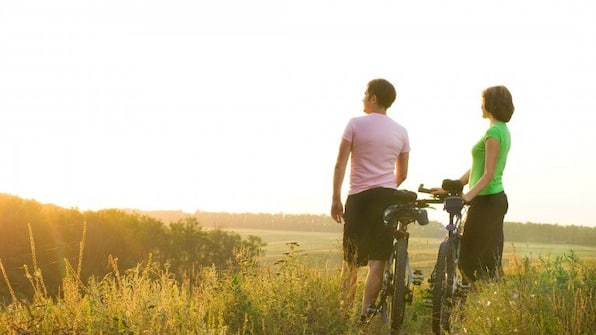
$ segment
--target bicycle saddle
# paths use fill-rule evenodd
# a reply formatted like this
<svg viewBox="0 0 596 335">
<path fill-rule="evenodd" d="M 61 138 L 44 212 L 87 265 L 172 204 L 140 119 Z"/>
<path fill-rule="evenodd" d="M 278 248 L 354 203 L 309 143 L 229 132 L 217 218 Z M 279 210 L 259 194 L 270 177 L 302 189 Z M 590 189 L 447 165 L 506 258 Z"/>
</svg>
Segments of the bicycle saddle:
<svg viewBox="0 0 596 335">
<path fill-rule="evenodd" d="M 459 195 L 463 190 L 463 184 L 460 180 L 456 180 L 444 179 L 442 183 L 442 189 L 446 191 L 448 194 L 453 195 Z"/>
<path fill-rule="evenodd" d="M 394 197 L 400 205 L 401 204 L 405 204 L 414 202 L 417 198 L 417 193 L 411 191 L 405 190 L 396 190 L 394 193 Z"/>
</svg>

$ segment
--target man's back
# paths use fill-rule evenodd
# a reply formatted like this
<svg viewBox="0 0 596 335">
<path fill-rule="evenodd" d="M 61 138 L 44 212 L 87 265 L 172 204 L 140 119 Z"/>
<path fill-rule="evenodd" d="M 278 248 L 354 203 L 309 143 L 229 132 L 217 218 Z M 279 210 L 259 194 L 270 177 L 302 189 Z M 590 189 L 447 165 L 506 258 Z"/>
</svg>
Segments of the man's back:
<svg viewBox="0 0 596 335">
<path fill-rule="evenodd" d="M 407 132 L 405 128 L 384 114 L 372 113 L 364 116 L 352 118 L 346 127 L 343 138 L 352 143 L 351 162 L 350 189 L 349 194 L 355 194 L 376 187 L 395 188 L 395 163 L 400 153 L 409 152 L 410 148 Z"/>
</svg>

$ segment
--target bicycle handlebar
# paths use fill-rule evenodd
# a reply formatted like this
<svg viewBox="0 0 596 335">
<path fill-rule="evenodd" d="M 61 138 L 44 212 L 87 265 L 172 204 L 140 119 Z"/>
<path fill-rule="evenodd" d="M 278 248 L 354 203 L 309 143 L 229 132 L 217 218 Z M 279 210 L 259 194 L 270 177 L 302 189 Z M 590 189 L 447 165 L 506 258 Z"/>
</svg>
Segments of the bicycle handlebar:
<svg viewBox="0 0 596 335">
<path fill-rule="evenodd" d="M 461 196 L 463 189 L 463 183 L 459 180 L 454 180 L 444 179 L 441 187 L 447 194 L 433 194 L 432 189 L 425 188 L 423 184 L 419 185 L 418 192 L 432 194 L 433 197 L 429 199 L 416 200 L 426 204 L 432 204 L 445 203 L 444 211 L 445 210 L 452 215 L 461 214 L 461 210 L 466 204 Z"/>
<path fill-rule="evenodd" d="M 439 204 L 444 202 L 445 200 L 445 195 L 437 194 L 433 194 L 432 190 L 427 188 L 425 188 L 423 184 L 420 184 L 417 192 L 431 194 L 433 198 L 424 199 L 420 199 L 416 201 L 423 203 L 424 204 Z"/>
<path fill-rule="evenodd" d="M 420 184 L 418 188 L 418 192 L 430 194 L 432 194 L 432 190 L 424 187 L 424 184 Z"/>
<path fill-rule="evenodd" d="M 432 194 L 436 198 L 445 198 L 449 196 L 460 196 L 463 190 L 464 184 L 459 180 L 455 179 L 457 180 L 443 179 L 441 187 L 447 194 L 433 194 L 433 193 L 432 189 L 425 188 L 423 184 L 420 184 L 419 189 L 418 187 L 418 192 Z"/>
<path fill-rule="evenodd" d="M 442 196 L 441 198 L 436 198 L 422 199 L 416 200 L 416 207 L 423 208 L 428 207 L 429 204 L 442 204 L 446 201 L 445 200 Z"/>
</svg>

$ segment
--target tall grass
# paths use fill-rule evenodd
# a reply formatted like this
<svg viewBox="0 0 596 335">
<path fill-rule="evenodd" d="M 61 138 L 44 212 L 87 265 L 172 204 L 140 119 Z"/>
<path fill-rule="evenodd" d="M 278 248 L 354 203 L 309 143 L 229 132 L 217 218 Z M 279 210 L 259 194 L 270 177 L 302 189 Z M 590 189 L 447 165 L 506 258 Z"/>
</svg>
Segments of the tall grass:
<svg viewBox="0 0 596 335">
<path fill-rule="evenodd" d="M 283 259 L 271 266 L 263 266 L 247 261 L 238 271 L 228 272 L 206 267 L 191 277 L 177 281 L 169 271 L 167 264 L 154 263 L 150 257 L 132 269 L 120 269 L 117 258 L 110 257 L 108 261 L 112 271 L 103 278 L 92 278 L 86 282 L 80 280 L 80 260 L 75 269 L 65 260 L 65 270 L 59 296 L 49 297 L 44 287 L 42 272 L 35 261 L 34 240 L 31 236 L 32 269 L 25 268 L 25 274 L 34 290 L 34 295 L 26 301 L 17 299 L 5 274 L 4 281 L 11 293 L 11 301 L 0 307 L 0 334 L 151 334 L 270 335 L 388 334 L 379 317 L 366 329 L 358 329 L 352 319 L 358 314 L 356 305 L 352 310 L 340 310 L 339 303 L 341 284 L 338 266 L 313 266 L 301 253 L 297 244 L 290 243 Z M 463 310 L 453 323 L 456 327 L 454 334 L 596 334 L 595 305 L 596 271 L 593 265 L 585 264 L 572 253 L 551 259 L 540 259 L 536 263 L 527 258 L 520 261 L 514 259 L 501 282 L 480 285 L 477 292 L 470 294 Z M 430 311 L 422 305 L 422 287 L 416 287 L 414 306 L 408 306 L 403 334 L 430 334 Z M 362 292 L 362 279 L 357 291 Z M 240 251 L 236 257 L 246 257 Z M 0 269 L 5 273 L 0 259 Z"/>
<path fill-rule="evenodd" d="M 42 284 L 41 270 L 34 265 L 34 275 L 27 274 L 35 293 L 30 301 L 19 300 L 13 295 L 12 302 L 0 308 L 0 333 L 7 334 L 239 334 L 356 334 L 355 328 L 351 330 L 338 307 L 339 297 L 339 278 L 337 270 L 308 267 L 299 257 L 294 245 L 290 245 L 290 250 L 278 264 L 265 268 L 249 262 L 236 273 L 221 272 L 214 268 L 206 268 L 195 274 L 193 280 L 176 281 L 167 267 L 148 260 L 133 268 L 121 272 L 115 258 L 110 257 L 109 262 L 112 269 L 110 274 L 98 280 L 93 278 L 87 283 L 82 283 L 78 277 L 79 269 L 74 269 L 65 261 L 66 270 L 59 297 L 49 297 Z M 5 283 L 11 285 L 6 278 Z"/>
<path fill-rule="evenodd" d="M 527 257 L 519 261 L 515 258 L 501 283 L 486 283 L 480 286 L 478 292 L 470 295 L 463 310 L 463 316 L 458 333 L 479 335 L 486 334 L 524 334 L 559 335 L 596 334 L 596 270 L 593 264 L 585 264 L 572 252 L 553 258 L 539 258 L 536 263 Z"/>
</svg>

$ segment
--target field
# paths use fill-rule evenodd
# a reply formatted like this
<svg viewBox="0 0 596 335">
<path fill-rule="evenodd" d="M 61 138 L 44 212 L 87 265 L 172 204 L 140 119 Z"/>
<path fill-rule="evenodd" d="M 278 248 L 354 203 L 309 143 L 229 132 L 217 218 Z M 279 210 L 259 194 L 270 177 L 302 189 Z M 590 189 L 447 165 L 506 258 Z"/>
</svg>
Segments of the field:
<svg viewBox="0 0 596 335">
<path fill-rule="evenodd" d="M 131 269 L 120 269 L 115 259 L 110 257 L 109 263 L 113 270 L 109 275 L 82 283 L 72 267 L 67 267 L 62 283 L 60 297 L 47 296 L 41 270 L 35 267 L 28 278 L 35 291 L 32 301 L 18 299 L 13 295 L 11 302 L 0 306 L 0 333 L 9 335 L 34 334 L 124 334 L 269 335 L 322 335 L 389 334 L 381 318 L 375 318 L 365 330 L 353 322 L 359 311 L 358 304 L 340 307 L 339 298 L 342 289 L 339 273 L 341 258 L 341 234 L 266 230 L 233 230 L 242 236 L 255 235 L 267 242 L 266 253 L 259 261 L 260 265 L 253 262 L 244 262 L 237 272 L 222 272 L 213 267 L 203 268 L 180 281 L 175 280 L 167 267 L 149 260 Z M 596 247 L 560 245 L 508 243 L 505 251 L 506 263 L 504 279 L 498 283 L 483 283 L 476 287 L 473 294 L 468 295 L 465 306 L 454 314 L 454 335 L 487 334 L 593 335 L 596 331 Z M 407 309 L 401 334 L 426 335 L 431 333 L 430 311 L 424 304 L 424 285 L 414 287 L 414 301 Z M 412 238 L 409 247 L 413 266 L 429 275 L 440 239 Z M 360 271 L 356 301 L 360 301 L 365 270 Z M 10 285 L 2 266 L 5 284 Z"/>
<path fill-rule="evenodd" d="M 265 248 L 265 254 L 261 259 L 262 265 L 269 265 L 284 257 L 284 253 L 289 250 L 288 243 L 298 243 L 296 250 L 304 256 L 312 265 L 331 267 L 339 267 L 342 259 L 341 248 L 341 233 L 308 232 L 268 230 L 233 229 L 243 237 L 250 235 L 260 236 L 268 244 Z M 589 263 L 596 263 L 596 245 L 591 247 L 587 246 L 563 244 L 519 243 L 506 242 L 504 250 L 504 267 L 515 258 L 520 259 L 527 257 L 535 261 L 540 258 L 549 259 L 557 257 L 573 251 L 576 256 Z M 410 259 L 413 268 L 420 269 L 425 273 L 429 273 L 436 259 L 436 255 L 441 239 L 410 237 L 409 247 Z"/>
</svg>

